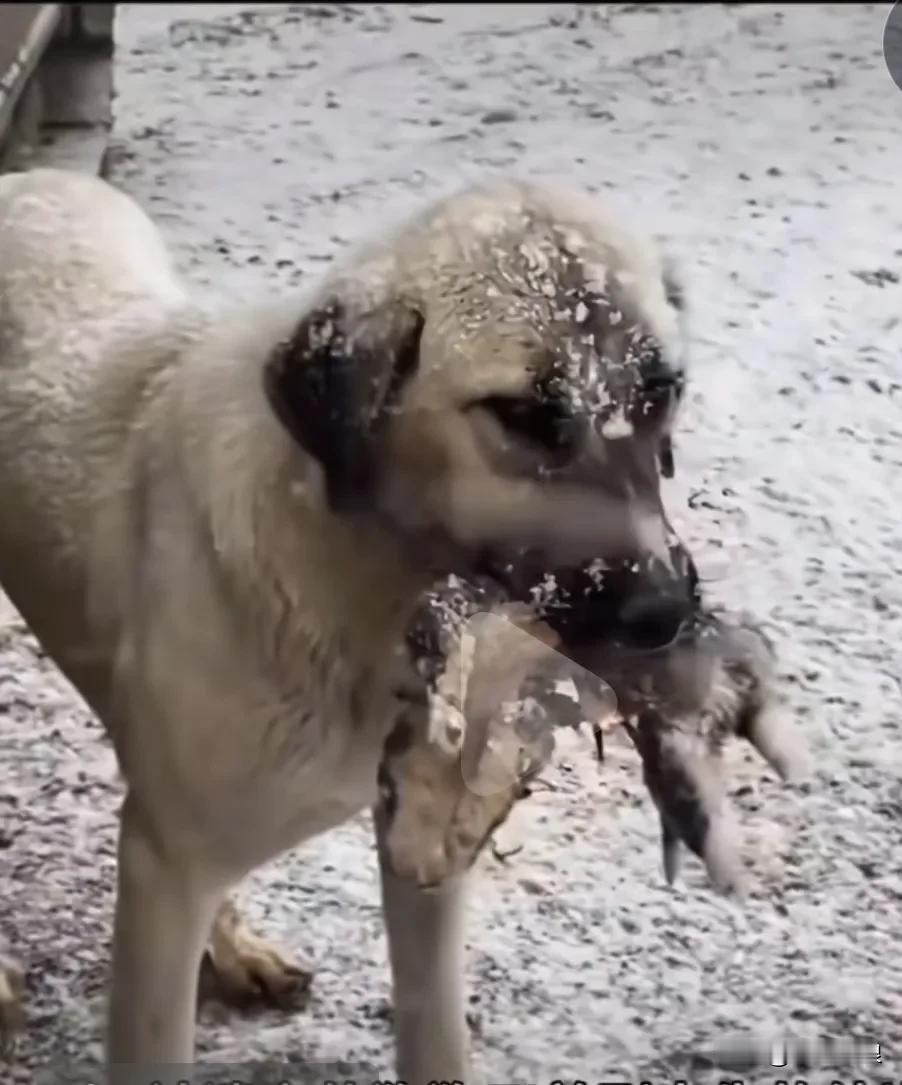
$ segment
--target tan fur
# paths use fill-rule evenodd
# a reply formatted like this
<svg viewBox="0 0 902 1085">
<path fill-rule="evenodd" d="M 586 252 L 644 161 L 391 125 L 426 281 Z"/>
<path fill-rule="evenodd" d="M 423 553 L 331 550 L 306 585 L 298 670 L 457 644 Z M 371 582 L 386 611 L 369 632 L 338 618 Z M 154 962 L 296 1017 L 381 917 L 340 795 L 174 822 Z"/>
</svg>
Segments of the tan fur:
<svg viewBox="0 0 902 1085">
<path fill-rule="evenodd" d="M 617 548 L 636 544 L 637 533 L 603 496 L 586 506 L 576 482 L 556 490 L 497 474 L 498 441 L 462 421 L 461 407 L 476 397 L 526 389 L 532 347 L 556 343 L 574 321 L 541 286 L 556 276 L 541 248 L 551 223 L 598 277 L 626 274 L 616 290 L 622 311 L 679 354 L 679 330 L 655 253 L 626 234 L 589 199 L 532 186 L 498 183 L 453 197 L 364 249 L 308 296 L 241 311 L 219 312 L 196 303 L 175 272 L 157 230 L 133 201 L 97 179 L 43 170 L 0 178 L 0 581 L 40 641 L 105 724 L 129 791 L 122 814 L 109 1041 L 111 1063 L 183 1063 L 193 1059 L 194 1009 L 200 955 L 227 890 L 257 865 L 372 804 L 382 746 L 399 710 L 395 691 L 407 673 L 399 648 L 406 622 L 433 570 L 413 564 L 397 533 L 436 527 L 458 548 L 501 537 L 511 542 L 571 518 L 577 549 L 605 537 Z M 290 343 L 301 317 L 337 292 L 365 335 L 387 338 L 379 307 L 412 304 L 425 315 L 418 370 L 379 449 L 390 469 L 379 499 L 392 527 L 334 513 L 325 500 L 321 466 L 290 437 L 264 394 L 262 372 L 276 351 Z M 469 1079 L 458 884 L 428 895 L 393 872 L 382 842 L 383 896 L 395 985 L 398 1071 L 407 1081 Z"/>
</svg>

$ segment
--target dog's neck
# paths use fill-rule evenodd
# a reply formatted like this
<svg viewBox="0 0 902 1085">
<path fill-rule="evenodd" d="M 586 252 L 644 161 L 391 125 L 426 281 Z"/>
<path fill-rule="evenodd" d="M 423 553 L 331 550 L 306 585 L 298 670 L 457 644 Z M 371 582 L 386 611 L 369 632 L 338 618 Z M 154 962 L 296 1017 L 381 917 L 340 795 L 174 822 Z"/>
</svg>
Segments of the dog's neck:
<svg viewBox="0 0 902 1085">
<path fill-rule="evenodd" d="M 211 322 L 203 338 L 189 349 L 169 392 L 177 397 L 176 419 L 181 418 L 182 464 L 194 499 L 206 520 L 221 573 L 234 592 L 234 604 L 252 618 L 257 628 L 279 639 L 271 646 L 290 663 L 301 645 L 323 640 L 368 662 L 379 659 L 386 651 L 386 633 L 395 630 L 399 639 L 427 581 L 426 573 L 417 571 L 392 537 L 371 522 L 334 515 L 328 510 L 320 468 L 290 436 L 276 418 L 263 392 L 262 368 L 271 347 L 289 332 L 299 310 L 296 303 L 258 309 L 233 320 Z M 211 419 L 211 424 L 198 428 L 192 421 L 201 415 Z M 353 629 L 338 623 L 353 614 Z"/>
</svg>

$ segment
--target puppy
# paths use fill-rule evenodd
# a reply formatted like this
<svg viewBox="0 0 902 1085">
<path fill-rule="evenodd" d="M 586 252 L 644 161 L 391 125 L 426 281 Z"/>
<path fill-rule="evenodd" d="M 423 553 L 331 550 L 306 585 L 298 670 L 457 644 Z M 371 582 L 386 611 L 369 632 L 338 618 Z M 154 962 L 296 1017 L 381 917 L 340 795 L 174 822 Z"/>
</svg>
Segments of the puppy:
<svg viewBox="0 0 902 1085">
<path fill-rule="evenodd" d="M 666 644 L 697 607 L 695 568 L 666 522 L 658 482 L 685 373 L 678 297 L 655 250 L 587 196 L 511 181 L 492 182 L 443 199 L 363 248 L 306 296 L 239 310 L 199 306 L 177 274 L 155 227 L 133 201 L 101 180 L 61 171 L 37 170 L 0 180 L 0 582 L 45 649 L 105 725 L 128 789 L 121 814 L 107 1056 L 115 1084 L 148 1079 L 146 1067 L 192 1061 L 198 970 L 206 942 L 232 888 L 253 868 L 374 804 L 384 742 L 410 702 L 401 693 L 413 680 L 403 647 L 405 632 L 426 586 L 445 573 L 493 576 L 511 598 L 532 602 L 550 577 L 582 601 L 578 608 L 550 608 L 547 621 L 566 642 L 616 629 L 645 643 Z M 409 1083 L 470 1078 L 461 923 L 465 878 L 449 878 L 427 893 L 396 861 L 377 818 L 384 915 L 393 976 L 398 1074 Z M 607 603 L 592 589 L 610 574 Z"/>
</svg>

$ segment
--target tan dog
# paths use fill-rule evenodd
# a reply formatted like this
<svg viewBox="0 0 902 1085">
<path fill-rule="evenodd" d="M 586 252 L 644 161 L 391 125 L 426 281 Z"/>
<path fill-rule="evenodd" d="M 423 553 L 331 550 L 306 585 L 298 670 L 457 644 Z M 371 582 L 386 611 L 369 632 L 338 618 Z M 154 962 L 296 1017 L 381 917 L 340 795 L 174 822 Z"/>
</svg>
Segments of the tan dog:
<svg viewBox="0 0 902 1085">
<path fill-rule="evenodd" d="M 0 177 L 0 581 L 44 647 L 100 717 L 115 747 L 127 788 L 121 821 L 108 1050 L 114 1081 L 148 1081 L 146 1069 L 132 1078 L 123 1065 L 191 1062 L 199 963 L 216 917 L 220 960 L 235 949 L 227 893 L 252 868 L 373 804 L 384 742 L 404 707 L 398 691 L 415 680 L 400 645 L 424 586 L 448 570 L 490 569 L 518 597 L 530 597 L 532 568 L 585 572 L 590 558 L 623 562 L 603 614 L 583 608 L 559 624 L 564 638 L 599 634 L 613 623 L 664 644 L 696 604 L 694 569 L 667 527 L 657 486 L 683 374 L 679 314 L 657 255 L 586 197 L 515 183 L 494 183 L 441 202 L 361 251 L 308 297 L 221 314 L 196 307 L 171 265 L 157 230 L 133 201 L 99 180 L 55 170 Z M 380 845 L 384 912 L 393 969 L 398 1072 L 407 1082 L 470 1078 L 464 992 L 460 878 L 429 892 L 395 872 L 390 845 Z"/>
</svg>

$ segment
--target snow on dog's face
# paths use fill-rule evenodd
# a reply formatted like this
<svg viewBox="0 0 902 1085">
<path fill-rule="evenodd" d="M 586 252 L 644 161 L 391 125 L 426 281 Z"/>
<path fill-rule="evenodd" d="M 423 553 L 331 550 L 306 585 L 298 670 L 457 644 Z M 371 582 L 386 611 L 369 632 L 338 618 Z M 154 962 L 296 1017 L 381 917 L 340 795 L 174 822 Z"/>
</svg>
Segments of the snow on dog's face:
<svg viewBox="0 0 902 1085">
<path fill-rule="evenodd" d="M 275 350 L 266 367 L 266 387 L 273 409 L 302 447 L 321 465 L 326 499 L 334 513 L 374 520 L 393 531 L 415 559 L 439 573 L 486 571 L 504 584 L 511 598 L 529 601 L 550 575 L 569 597 L 562 608 L 551 601 L 546 616 L 567 640 L 599 636 L 613 623 L 644 643 L 667 643 L 696 606 L 694 569 L 669 527 L 660 499 L 660 475 L 671 471 L 670 430 L 685 378 L 679 294 L 656 252 L 592 199 L 535 185 L 499 183 L 470 190 L 444 200 L 363 251 L 327 281 L 289 339 Z M 602 569 L 608 603 L 575 617 L 571 603 Z"/>
</svg>

